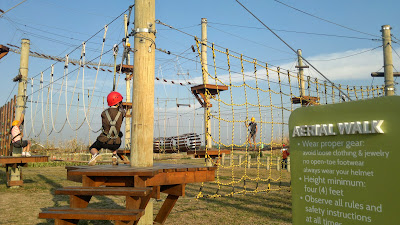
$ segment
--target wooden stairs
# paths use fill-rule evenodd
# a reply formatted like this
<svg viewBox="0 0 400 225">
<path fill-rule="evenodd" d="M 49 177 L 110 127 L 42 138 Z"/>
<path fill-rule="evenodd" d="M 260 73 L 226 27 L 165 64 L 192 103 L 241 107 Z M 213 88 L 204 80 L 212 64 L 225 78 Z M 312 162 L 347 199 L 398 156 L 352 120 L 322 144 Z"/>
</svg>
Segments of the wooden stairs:
<svg viewBox="0 0 400 225">
<path fill-rule="evenodd" d="M 126 224 L 137 224 L 139 220 L 144 214 L 145 208 L 151 197 L 153 191 L 152 187 L 137 188 L 131 187 L 64 187 L 55 191 L 56 195 L 70 195 L 70 208 L 49 208 L 39 213 L 39 218 L 48 219 L 55 219 L 55 225 L 67 225 L 78 224 L 79 220 L 113 220 L 117 225 Z M 111 195 L 126 196 L 126 209 L 107 209 L 87 208 L 87 207 L 92 196 L 103 196 L 106 195 Z"/>
</svg>

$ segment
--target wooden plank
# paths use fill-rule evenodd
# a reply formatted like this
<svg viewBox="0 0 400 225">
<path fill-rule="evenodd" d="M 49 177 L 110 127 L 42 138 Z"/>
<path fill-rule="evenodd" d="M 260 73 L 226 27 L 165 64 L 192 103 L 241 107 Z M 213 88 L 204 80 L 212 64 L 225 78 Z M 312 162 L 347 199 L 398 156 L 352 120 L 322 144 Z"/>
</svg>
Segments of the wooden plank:
<svg viewBox="0 0 400 225">
<path fill-rule="evenodd" d="M 215 171 L 206 170 L 206 171 L 181 172 L 167 173 L 162 173 L 158 174 L 155 176 L 150 178 L 146 181 L 146 185 L 149 186 L 166 185 L 183 184 L 201 182 L 214 181 L 215 179 Z"/>
<path fill-rule="evenodd" d="M 166 219 L 167 218 L 179 197 L 179 196 L 172 195 L 168 195 L 161 208 L 154 221 L 154 222 L 162 224 L 164 224 Z"/>
<path fill-rule="evenodd" d="M 206 84 L 203 84 L 199 85 L 191 87 L 191 91 L 203 90 L 204 93 L 204 89 L 216 90 L 218 89 L 219 91 L 223 91 L 228 90 L 228 86 L 220 85 Z"/>
<path fill-rule="evenodd" d="M 94 220 L 119 220 L 130 221 L 134 220 L 135 221 L 139 219 L 143 214 L 143 210 L 137 209 L 86 209 L 88 208 L 82 209 L 73 209 L 69 208 L 67 209 L 56 208 L 52 209 L 49 209 L 40 213 L 39 214 L 39 218 L 46 219 L 71 219 Z"/>
<path fill-rule="evenodd" d="M 8 181 L 8 185 L 6 185 L 10 187 L 15 186 L 23 186 L 23 180 L 19 180 L 13 181 L 9 180 L 11 181 Z"/>
<path fill-rule="evenodd" d="M 76 187 L 66 187 L 59 189 L 58 188 L 55 192 L 56 195 L 91 195 L 89 196 L 98 195 L 110 195 L 131 196 L 146 196 L 150 194 L 152 192 L 153 188 L 145 188 L 123 187 L 117 187 L 113 188 L 109 187 L 78 187 L 74 186 Z"/>
<path fill-rule="evenodd" d="M 49 156 L 45 156 L 35 155 L 34 156 L 28 157 L 22 157 L 2 156 L 0 158 L 0 163 L 6 164 L 23 163 L 43 162 L 48 162 L 48 160 Z"/>
</svg>

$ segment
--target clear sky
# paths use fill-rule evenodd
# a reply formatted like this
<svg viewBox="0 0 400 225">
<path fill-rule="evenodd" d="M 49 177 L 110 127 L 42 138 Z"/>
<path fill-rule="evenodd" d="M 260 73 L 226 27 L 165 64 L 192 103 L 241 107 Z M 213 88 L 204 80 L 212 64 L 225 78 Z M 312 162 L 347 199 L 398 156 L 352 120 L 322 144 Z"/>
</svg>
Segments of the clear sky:
<svg viewBox="0 0 400 225">
<path fill-rule="evenodd" d="M 400 2 L 395 0 L 343 0 L 329 1 L 307 0 L 300 1 L 290 0 L 240 0 L 244 5 L 291 46 L 295 49 L 302 49 L 303 56 L 334 82 L 353 85 L 383 85 L 383 78 L 370 78 L 370 72 L 382 71 L 383 61 L 381 43 L 381 25 L 392 25 L 394 70 L 400 71 L 400 25 L 397 14 Z M 156 51 L 156 76 L 175 81 L 200 81 L 201 71 L 196 56 L 190 49 L 195 43 L 191 35 L 201 36 L 200 18 L 208 18 L 208 41 L 228 49 L 284 69 L 295 71 L 297 56 L 234 0 L 200 1 L 174 0 L 156 0 L 156 19 L 190 35 L 157 24 L 156 47 L 170 51 L 175 54 L 169 55 Z M 126 10 L 134 1 L 121 0 L 117 1 L 94 1 L 28 0 L 0 17 L 0 44 L 9 44 L 20 46 L 21 38 L 28 38 L 31 42 L 31 51 L 49 55 L 63 57 L 69 52 L 72 59 L 79 59 L 81 51 L 80 44 L 99 31 L 101 31 L 87 43 L 86 60 L 96 59 L 97 63 L 101 52 L 104 30 L 100 30 Z M 0 85 L 1 105 L 7 101 L 10 94 L 17 94 L 12 79 L 18 72 L 20 55 L 11 52 L 0 61 L 0 74 L 2 81 Z M 186 87 L 173 88 L 174 85 L 163 85 L 156 82 L 156 98 L 164 99 L 158 103 L 164 105 L 167 98 L 172 101 L 167 103 L 170 114 L 176 113 L 175 98 L 179 98 L 180 103 L 193 103 L 193 98 Z M 91 116 L 96 117 L 103 106 L 102 99 L 111 90 L 113 73 L 99 71 L 92 107 L 96 109 L 90 112 Z M 56 61 L 40 59 L 31 57 L 29 65 L 29 77 L 35 77 L 33 99 L 40 97 L 39 84 L 40 72 L 44 71 L 44 84 L 49 84 L 50 76 L 49 66 Z M 122 17 L 118 17 L 108 28 L 104 51 L 109 51 L 113 45 L 120 42 L 123 36 L 123 26 Z M 64 71 L 62 62 L 55 64 L 54 79 L 59 79 L 53 86 L 53 95 L 54 115 L 58 105 L 64 104 L 63 100 L 57 105 L 58 95 Z M 85 93 L 93 88 L 96 75 L 96 70 L 85 69 Z M 0 9 L 6 11 L 23 0 L 1 0 Z M 102 55 L 102 63 L 114 64 L 111 51 Z M 69 91 L 72 91 L 77 74 L 76 70 L 68 79 Z M 323 79 L 315 71 L 306 70 L 305 74 Z M 60 112 L 60 121 L 54 121 L 59 128 L 64 122 L 65 116 Z M 37 108 L 37 116 L 41 117 L 41 104 L 32 105 Z M 69 93 L 71 98 L 83 87 L 78 83 L 76 93 Z M 221 67 L 227 67 L 220 58 L 217 61 Z M 93 129 L 98 129 L 100 125 L 94 120 Z M 119 85 L 118 90 L 124 93 L 124 85 Z M 76 121 L 76 108 L 71 111 Z M 69 131 L 66 135 L 73 136 L 73 132 Z M 81 121 L 83 112 L 78 112 Z M 189 73 L 189 75 L 177 75 L 180 73 Z M 71 65 L 70 71 L 77 69 Z M 32 92 L 28 84 L 28 94 Z M 88 133 L 81 133 L 85 138 Z M 131 24 L 134 17 L 132 11 Z M 126 82 L 120 77 L 121 83 Z"/>
</svg>

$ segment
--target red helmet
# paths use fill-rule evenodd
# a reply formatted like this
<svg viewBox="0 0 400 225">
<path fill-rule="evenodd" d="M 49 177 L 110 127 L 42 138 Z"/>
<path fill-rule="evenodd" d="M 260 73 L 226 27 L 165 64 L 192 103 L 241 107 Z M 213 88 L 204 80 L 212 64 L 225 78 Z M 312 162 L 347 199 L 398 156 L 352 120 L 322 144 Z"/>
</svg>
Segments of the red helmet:
<svg viewBox="0 0 400 225">
<path fill-rule="evenodd" d="M 114 91 L 109 94 L 108 93 L 107 100 L 108 106 L 113 106 L 117 104 L 123 100 L 123 99 L 122 95 L 118 92 L 114 92 Z"/>
</svg>

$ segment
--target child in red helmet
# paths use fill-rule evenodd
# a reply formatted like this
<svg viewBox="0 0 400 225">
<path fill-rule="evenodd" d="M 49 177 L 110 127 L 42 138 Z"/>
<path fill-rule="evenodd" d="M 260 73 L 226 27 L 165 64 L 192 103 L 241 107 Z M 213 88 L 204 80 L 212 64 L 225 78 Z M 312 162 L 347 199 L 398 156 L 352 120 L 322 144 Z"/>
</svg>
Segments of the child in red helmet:
<svg viewBox="0 0 400 225">
<path fill-rule="evenodd" d="M 90 150 L 92 157 L 88 164 L 91 165 L 95 165 L 97 160 L 101 157 L 99 152 L 101 148 L 113 150 L 112 163 L 114 165 L 118 165 L 117 155 L 116 153 L 121 144 L 121 137 L 124 135 L 120 131 L 121 126 L 125 115 L 125 111 L 122 107 L 122 102 L 123 98 L 121 94 L 117 92 L 111 92 L 107 97 L 107 101 L 109 108 L 103 111 L 101 115 L 102 121 L 102 132 L 97 138 L 95 142 L 90 146 Z"/>
</svg>

